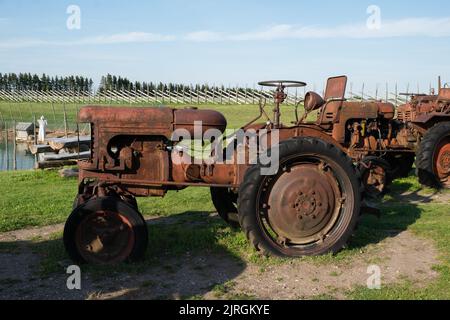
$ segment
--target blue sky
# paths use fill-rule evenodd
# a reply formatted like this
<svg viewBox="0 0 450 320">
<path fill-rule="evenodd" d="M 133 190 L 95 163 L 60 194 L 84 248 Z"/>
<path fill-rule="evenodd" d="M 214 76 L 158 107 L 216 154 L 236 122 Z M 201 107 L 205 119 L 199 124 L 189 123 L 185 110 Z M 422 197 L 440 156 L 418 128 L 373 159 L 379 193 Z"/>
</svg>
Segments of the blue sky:
<svg viewBox="0 0 450 320">
<path fill-rule="evenodd" d="M 122 1 L 112 0 L 45 1 L 41 0 L 0 0 L 0 72 L 34 72 L 54 75 L 79 74 L 98 79 L 103 74 L 110 73 L 126 76 L 133 80 L 234 85 L 238 84 L 251 86 L 257 81 L 278 78 L 286 78 L 305 81 L 320 88 L 328 76 L 347 73 L 356 87 L 364 82 L 373 89 L 377 83 L 384 87 L 385 81 L 405 87 L 408 82 L 412 88 L 428 88 L 430 83 L 435 83 L 438 75 L 450 82 L 450 2 L 441 0 L 421 1 L 350 0 L 327 1 L 185 0 Z M 66 12 L 68 6 L 74 4 L 81 8 L 81 30 L 69 30 L 65 24 L 69 16 Z M 381 9 L 381 30 L 369 30 L 365 24 L 369 16 L 367 9 L 372 4 Z"/>
</svg>

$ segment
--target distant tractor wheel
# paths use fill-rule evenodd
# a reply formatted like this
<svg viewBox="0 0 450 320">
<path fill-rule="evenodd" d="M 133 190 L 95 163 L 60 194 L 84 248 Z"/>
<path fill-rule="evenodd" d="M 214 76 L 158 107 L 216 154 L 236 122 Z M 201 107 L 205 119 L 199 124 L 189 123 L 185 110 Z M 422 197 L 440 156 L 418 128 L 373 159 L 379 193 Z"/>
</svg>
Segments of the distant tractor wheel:
<svg viewBox="0 0 450 320">
<path fill-rule="evenodd" d="M 387 177 L 388 184 L 392 183 L 392 181 L 397 179 L 404 178 L 408 177 L 412 171 L 415 159 L 415 155 L 411 153 L 412 154 L 389 154 L 383 159 L 389 164 L 390 168 Z"/>
<path fill-rule="evenodd" d="M 214 188 L 214 187 L 210 189 L 212 201 L 220 217 L 229 225 L 234 228 L 240 228 L 238 217 L 237 202 L 237 194 L 226 188 Z"/>
<path fill-rule="evenodd" d="M 421 143 L 417 152 L 417 162 L 416 160 L 417 173 L 420 183 L 426 186 L 436 188 L 450 188 L 450 122 L 445 122 L 436 125 L 426 133 Z"/>
<path fill-rule="evenodd" d="M 365 157 L 361 162 L 359 166 L 361 177 L 364 187 L 365 194 L 373 199 L 377 199 L 381 198 L 384 194 L 389 183 L 388 177 L 388 173 L 390 170 L 390 166 L 388 162 L 378 157 Z"/>
<path fill-rule="evenodd" d="M 361 182 L 358 173 L 349 157 L 335 146 L 316 138 L 297 138 L 282 142 L 271 152 L 278 151 L 280 162 L 277 174 L 272 176 L 261 175 L 262 165 L 255 165 L 248 170 L 239 191 L 238 207 L 240 223 L 247 237 L 257 250 L 264 254 L 286 257 L 295 257 L 336 253 L 344 246 L 354 231 L 360 216 L 361 200 Z"/>
<path fill-rule="evenodd" d="M 148 241 L 148 233 L 145 221 L 139 212 L 132 206 L 114 197 L 105 197 L 90 200 L 75 209 L 69 217 L 65 225 L 64 234 L 64 243 L 66 250 L 71 258 L 78 263 L 85 263 L 105 265 L 106 264 L 115 264 L 127 261 L 136 261 L 140 259 L 144 256 Z"/>
</svg>

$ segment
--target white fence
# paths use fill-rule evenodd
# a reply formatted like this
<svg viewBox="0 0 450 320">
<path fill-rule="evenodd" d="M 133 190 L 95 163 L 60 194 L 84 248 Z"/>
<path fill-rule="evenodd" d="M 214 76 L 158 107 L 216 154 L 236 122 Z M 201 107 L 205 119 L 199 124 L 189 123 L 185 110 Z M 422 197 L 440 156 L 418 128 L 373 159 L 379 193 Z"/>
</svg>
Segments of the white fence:
<svg viewBox="0 0 450 320">
<path fill-rule="evenodd" d="M 232 88 L 201 90 L 169 91 L 153 90 L 145 91 L 131 91 L 119 90 L 100 92 L 94 94 L 86 92 L 60 91 L 53 91 L 43 92 L 31 90 L 10 92 L 4 90 L 0 90 L 0 101 L 19 102 L 60 103 L 73 103 L 88 104 L 92 103 L 111 104 L 220 104 L 257 104 L 261 98 L 265 98 L 269 103 L 272 99 L 273 91 L 267 90 L 258 90 L 246 88 Z M 361 92 L 353 92 L 352 85 L 347 95 L 347 99 L 352 100 L 379 100 L 388 101 L 397 105 L 406 102 L 406 97 L 399 95 L 397 87 L 391 92 L 387 86 L 383 93 L 377 89 L 372 92 L 365 91 L 363 86 Z M 284 103 L 288 105 L 295 105 L 304 98 L 306 90 L 302 88 L 298 89 L 291 89 L 287 91 L 288 97 Z"/>
</svg>

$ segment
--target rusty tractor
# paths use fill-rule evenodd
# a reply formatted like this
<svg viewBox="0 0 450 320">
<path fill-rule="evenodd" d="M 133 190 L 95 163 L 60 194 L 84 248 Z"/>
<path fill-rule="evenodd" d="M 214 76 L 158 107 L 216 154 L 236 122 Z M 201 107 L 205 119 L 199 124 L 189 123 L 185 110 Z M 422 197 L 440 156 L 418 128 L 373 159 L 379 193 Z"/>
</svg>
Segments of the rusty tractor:
<svg viewBox="0 0 450 320">
<path fill-rule="evenodd" d="M 398 119 L 402 124 L 403 139 L 401 142 L 409 147 L 416 152 L 416 167 L 417 175 L 421 184 L 435 188 L 450 188 L 450 88 L 446 85 L 442 86 L 439 78 L 439 88 L 437 96 L 433 91 L 430 95 L 422 94 L 410 94 L 412 100 L 398 108 Z"/>
<path fill-rule="evenodd" d="M 449 164 L 449 89 L 441 87 L 438 96 L 415 96 L 410 103 L 399 108 L 397 118 L 394 104 L 377 101 L 349 101 L 345 100 L 347 76 L 328 78 L 323 98 L 315 92 L 308 92 L 295 109 L 295 121 L 290 124 L 281 123 L 281 107 L 286 98 L 285 88 L 304 87 L 306 83 L 294 81 L 262 81 L 260 85 L 274 88 L 274 104 L 273 115 L 269 115 L 262 100 L 257 117 L 233 134 L 224 134 L 227 122 L 223 115 L 213 110 L 157 108 L 135 108 L 85 107 L 79 111 L 79 122 L 91 124 L 92 142 L 90 159 L 79 162 L 79 191 L 74 204 L 74 210 L 67 221 L 64 234 L 64 243 L 69 254 L 75 261 L 104 264 L 138 259 L 143 256 L 147 243 L 147 228 L 137 206 L 136 197 L 163 196 L 170 190 L 179 190 L 189 187 L 210 187 L 213 203 L 219 215 L 233 227 L 241 227 L 255 248 L 265 254 L 293 257 L 323 254 L 340 250 L 354 230 L 362 209 L 371 209 L 363 197 L 379 197 L 394 178 L 407 176 L 411 170 L 417 153 L 417 166 L 421 181 L 448 184 Z M 210 145 L 210 151 L 206 157 L 193 156 L 185 142 L 191 140 Z M 304 113 L 300 116 L 297 108 L 304 105 Z M 313 122 L 310 118 L 314 112 L 317 116 Z"/>
<path fill-rule="evenodd" d="M 241 227 L 249 240 L 259 252 L 269 255 L 295 257 L 336 252 L 344 246 L 356 227 L 363 205 L 363 190 L 359 172 L 353 159 L 348 155 L 369 156 L 376 143 L 384 145 L 380 138 L 371 134 L 379 131 L 377 120 L 390 121 L 393 116 L 392 106 L 377 103 L 360 105 L 344 101 L 346 77 L 329 78 L 324 98 L 309 92 L 305 102 L 307 114 L 318 109 L 323 110 L 317 122 L 308 123 L 296 113 L 298 119 L 292 124 L 282 124 L 281 119 L 281 106 L 287 97 L 284 89 L 291 87 L 304 87 L 306 83 L 294 81 L 268 81 L 260 84 L 274 88 L 275 107 L 271 116 L 265 109 L 265 102 L 261 101 L 259 114 L 255 119 L 236 132 L 223 134 L 228 124 L 223 115 L 213 110 L 158 108 L 85 107 L 80 110 L 78 122 L 91 124 L 91 159 L 79 161 L 79 188 L 73 211 L 67 220 L 64 231 L 65 248 L 72 259 L 79 263 L 110 264 L 141 259 L 146 251 L 148 236 L 146 223 L 139 212 L 136 197 L 163 197 L 169 190 L 179 190 L 189 187 L 210 187 L 213 203 L 221 217 L 231 225 Z M 199 157 L 190 152 L 189 136 L 210 147 L 207 156 Z M 386 135 L 393 136 L 393 127 Z"/>
</svg>

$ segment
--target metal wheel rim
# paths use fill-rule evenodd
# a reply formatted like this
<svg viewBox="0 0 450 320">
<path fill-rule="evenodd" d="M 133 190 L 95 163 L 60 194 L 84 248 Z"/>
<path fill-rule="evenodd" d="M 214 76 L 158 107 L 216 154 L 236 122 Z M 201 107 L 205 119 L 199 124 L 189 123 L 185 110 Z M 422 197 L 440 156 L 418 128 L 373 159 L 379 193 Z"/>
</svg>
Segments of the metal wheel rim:
<svg viewBox="0 0 450 320">
<path fill-rule="evenodd" d="M 336 231 L 339 227 L 342 216 L 342 210 L 345 206 L 345 204 L 347 195 L 343 193 L 342 189 L 344 182 L 339 176 L 336 176 L 335 171 L 337 167 L 332 161 L 327 159 L 323 162 L 324 159 L 316 155 L 305 155 L 301 158 L 307 160 L 306 162 L 295 161 L 292 165 L 301 165 L 306 163 L 310 164 L 310 160 L 313 159 L 316 164 L 322 163 L 326 163 L 331 172 L 338 187 L 338 196 L 336 196 L 336 205 L 332 211 L 330 221 L 321 231 L 321 232 L 310 238 L 309 241 L 300 241 L 300 243 L 291 243 L 290 241 L 286 243 L 280 243 L 278 236 L 279 236 L 273 228 L 268 217 L 266 204 L 264 200 L 265 194 L 267 191 L 260 187 L 257 197 L 258 212 L 257 219 L 265 238 L 277 246 L 282 252 L 293 251 L 298 251 L 299 255 L 304 250 L 323 242 L 330 236 L 331 232 Z M 275 178 L 267 177 L 264 181 L 265 188 L 271 187 L 272 182 L 277 181 L 280 175 L 279 173 Z M 289 164 L 289 159 L 280 164 L 280 168 Z M 339 198 L 344 199 L 341 204 L 338 200 Z M 268 194 L 270 195 L 270 190 Z"/>
<path fill-rule="evenodd" d="M 135 241 L 135 234 L 131 222 L 123 215 L 119 213 L 106 211 L 98 211 L 87 216 L 79 225 L 76 231 L 76 235 L 75 240 L 78 251 L 83 258 L 87 261 L 99 264 L 112 264 L 121 262 L 127 259 L 131 253 L 133 249 Z"/>
<path fill-rule="evenodd" d="M 439 144 L 436 152 L 434 164 L 435 168 L 434 169 L 437 176 L 440 182 L 446 187 L 450 187 L 450 137 L 445 137 Z"/>
</svg>

